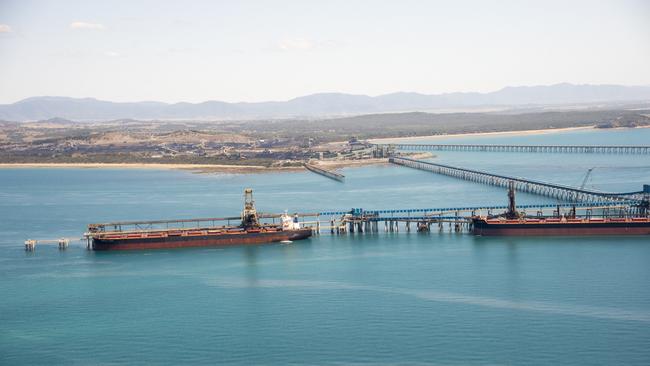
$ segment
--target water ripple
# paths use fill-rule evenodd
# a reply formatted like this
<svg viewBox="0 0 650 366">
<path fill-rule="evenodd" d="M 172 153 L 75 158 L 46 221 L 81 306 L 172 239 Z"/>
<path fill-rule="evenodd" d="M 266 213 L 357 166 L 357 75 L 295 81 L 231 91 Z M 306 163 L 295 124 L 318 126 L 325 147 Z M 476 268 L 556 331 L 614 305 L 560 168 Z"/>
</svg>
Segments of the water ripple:
<svg viewBox="0 0 650 366">
<path fill-rule="evenodd" d="M 205 280 L 206 285 L 227 288 L 302 288 L 322 290 L 347 290 L 381 292 L 415 297 L 422 300 L 438 302 L 457 303 L 469 305 L 512 310 L 540 312 L 554 314 L 614 320 L 644 322 L 650 322 L 650 312 L 628 310 L 624 309 L 534 301 L 517 301 L 488 297 L 467 295 L 455 293 L 431 290 L 419 290 L 361 285 L 339 282 L 299 280 L 280 280 L 274 279 L 247 281 L 240 279 L 226 279 L 221 278 Z"/>
</svg>

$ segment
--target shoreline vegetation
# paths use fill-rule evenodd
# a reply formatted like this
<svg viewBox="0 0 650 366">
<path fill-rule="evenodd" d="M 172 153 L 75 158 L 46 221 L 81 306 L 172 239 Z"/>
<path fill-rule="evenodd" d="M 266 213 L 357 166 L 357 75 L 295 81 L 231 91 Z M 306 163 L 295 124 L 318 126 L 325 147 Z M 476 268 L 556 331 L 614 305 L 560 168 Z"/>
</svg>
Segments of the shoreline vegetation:
<svg viewBox="0 0 650 366">
<path fill-rule="evenodd" d="M 23 123 L 0 121 L 0 168 L 20 167 L 179 169 L 201 172 L 230 173 L 248 173 L 302 171 L 305 161 L 333 169 L 385 163 L 386 152 L 373 150 L 371 143 L 421 143 L 428 140 L 433 143 L 460 137 L 493 136 L 510 136 L 553 133 L 585 129 L 639 128 L 650 125 L 650 110 L 618 110 L 520 111 L 509 113 L 460 113 L 438 114 L 422 112 L 412 112 L 366 115 L 314 120 L 300 119 L 233 121 L 181 121 L 175 122 L 124 120 L 97 122 L 75 122 L 57 118 L 33 123 Z"/>
<path fill-rule="evenodd" d="M 0 163 L 0 169 L 21 168 L 77 168 L 100 169 L 170 169 L 187 170 L 199 173 L 227 173 L 236 174 L 304 171 L 304 167 L 299 165 L 293 166 L 273 166 L 269 167 L 260 165 L 197 164 L 185 163 L 102 163 L 98 162 L 88 163 L 55 163 L 22 162 L 18 163 Z M 572 127 L 526 130 L 469 133 L 440 134 L 424 136 L 381 138 L 369 139 L 369 143 L 385 143 L 409 141 L 436 140 L 459 137 L 502 136 L 519 136 L 556 133 L 575 131 L 595 130 L 598 126 L 581 126 L 579 127 Z M 387 164 L 387 158 L 370 158 L 372 159 L 350 160 L 331 159 L 313 160 L 312 163 L 326 169 L 337 169 L 382 164 Z M 423 159 L 435 157 L 429 153 L 411 154 L 413 158 Z"/>
<path fill-rule="evenodd" d="M 0 162 L 0 169 L 69 168 L 102 169 L 156 169 L 165 170 L 170 169 L 191 171 L 197 173 L 220 173 L 241 174 L 264 173 L 293 172 L 306 170 L 303 166 L 297 163 L 289 166 L 275 166 L 253 165 L 186 163 L 132 163 L 94 162 L 90 163 L 80 162 L 63 163 L 31 162 L 4 163 Z M 465 137 L 500 136 L 520 136 L 549 134 L 576 131 L 599 130 L 615 130 L 628 129 L 633 127 L 611 127 L 603 128 L 596 125 L 584 126 L 540 129 L 501 131 L 457 133 L 428 135 L 419 136 L 370 138 L 366 141 L 370 143 L 383 143 L 387 144 L 408 141 L 416 142 L 429 140 L 441 140 L 450 138 Z M 336 159 L 310 160 L 310 163 L 323 168 L 332 170 L 382 164 L 388 164 L 388 158 L 369 158 L 371 159 L 348 160 Z M 417 159 L 424 159 L 436 157 L 430 153 L 423 152 L 409 155 Z M 337 144 L 346 143 L 345 141 L 325 143 L 327 144 Z M 637 126 L 633 128 L 650 128 L 650 126 Z"/>
</svg>

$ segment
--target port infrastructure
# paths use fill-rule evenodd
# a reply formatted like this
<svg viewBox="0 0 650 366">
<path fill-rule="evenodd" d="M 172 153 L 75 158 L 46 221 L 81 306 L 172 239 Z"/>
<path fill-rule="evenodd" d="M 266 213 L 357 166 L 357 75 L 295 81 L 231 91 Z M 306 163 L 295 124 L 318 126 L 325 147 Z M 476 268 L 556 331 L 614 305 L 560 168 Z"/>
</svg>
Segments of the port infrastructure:
<svg viewBox="0 0 650 366">
<path fill-rule="evenodd" d="M 332 234 L 392 232 L 410 231 L 425 232 L 433 231 L 461 233 L 472 229 L 471 218 L 477 216 L 491 216 L 509 209 L 504 205 L 480 205 L 482 206 L 373 209 L 354 208 L 342 210 L 300 213 L 294 213 L 299 217 L 301 226 L 310 228 L 316 236 L 328 232 Z M 628 201 L 624 202 L 610 201 L 601 202 L 579 202 L 555 204 L 537 204 L 517 205 L 517 210 L 528 217 L 559 217 L 575 215 L 586 218 L 594 217 L 623 219 L 648 215 L 647 209 L 642 208 L 643 201 Z M 133 232 L 139 233 L 162 230 L 189 229 L 201 230 L 207 227 L 229 226 L 232 222 L 241 222 L 241 215 L 230 217 L 182 219 L 172 220 L 133 221 L 110 222 L 90 225 L 95 230 L 103 232 L 118 232 L 126 234 Z M 91 249 L 87 236 L 77 239 L 64 238 L 49 240 L 40 239 L 36 240 L 30 239 L 25 241 L 25 250 L 32 253 L 38 244 L 58 244 L 59 250 L 65 250 L 72 241 L 86 241 L 86 249 Z M 283 214 L 269 213 L 257 213 L 261 223 L 273 223 Z"/>
<path fill-rule="evenodd" d="M 26 240 L 24 244 L 25 246 L 25 250 L 29 252 L 33 252 L 36 248 L 37 244 L 39 245 L 48 244 L 56 244 L 60 250 L 66 249 L 69 245 L 70 241 L 75 240 L 68 238 L 60 238 L 58 239 L 44 239 L 38 240 L 30 239 Z"/>
<path fill-rule="evenodd" d="M 608 219 L 629 220 L 633 217 L 648 217 L 648 198 L 650 194 L 650 185 L 644 185 L 643 191 L 617 193 L 603 192 L 583 188 L 588 174 L 580 188 L 516 177 L 505 176 L 482 171 L 457 167 L 397 156 L 389 157 L 389 162 L 394 164 L 450 176 L 471 181 L 505 187 L 511 186 L 520 191 L 556 198 L 565 202 L 556 204 L 538 204 L 518 205 L 517 209 L 525 216 L 548 217 L 576 217 L 577 213 L 584 218 L 598 217 Z M 481 216 L 492 216 L 494 212 L 507 210 L 509 206 L 499 205 L 368 210 L 361 208 L 354 208 L 347 210 L 295 213 L 303 227 L 311 228 L 315 235 L 329 230 L 331 234 L 380 232 L 381 222 L 385 232 L 400 232 L 400 225 L 406 232 L 410 232 L 412 227 L 419 232 L 429 232 L 435 224 L 441 233 L 446 227 L 451 231 L 458 233 L 472 229 L 472 217 Z M 209 227 L 230 226 L 232 222 L 241 222 L 242 216 L 231 217 L 141 221 L 130 221 L 112 222 L 89 225 L 89 229 L 125 233 L 180 229 L 199 229 Z M 25 240 L 25 251 L 35 251 L 36 244 L 57 243 L 60 250 L 66 249 L 72 239 L 61 238 L 52 240 Z M 259 213 L 258 217 L 261 223 L 275 222 L 283 214 L 267 213 Z M 92 248 L 86 235 L 87 249 Z"/>
<path fill-rule="evenodd" d="M 496 186 L 507 187 L 510 181 L 514 182 L 516 190 L 549 197 L 571 202 L 585 202 L 616 201 L 620 202 L 640 200 L 644 194 L 650 193 L 650 185 L 645 185 L 644 190 L 636 192 L 629 192 L 613 193 L 581 188 L 524 178 L 496 174 L 479 170 L 463 168 L 404 157 L 391 157 L 388 162 L 398 165 L 445 175 L 460 179 Z"/>
<path fill-rule="evenodd" d="M 344 175 L 332 170 L 325 169 L 312 164 L 306 163 L 305 162 L 304 167 L 307 169 L 315 173 L 326 177 L 339 182 L 343 182 L 345 178 L 345 176 Z"/>
<path fill-rule="evenodd" d="M 650 146 L 614 145 L 515 145 L 493 144 L 415 144 L 398 143 L 394 144 L 373 144 L 376 148 L 380 149 L 383 147 L 388 146 L 393 149 L 405 151 L 463 151 L 486 152 L 503 152 L 526 153 L 572 153 L 613 154 L 650 154 Z"/>
</svg>

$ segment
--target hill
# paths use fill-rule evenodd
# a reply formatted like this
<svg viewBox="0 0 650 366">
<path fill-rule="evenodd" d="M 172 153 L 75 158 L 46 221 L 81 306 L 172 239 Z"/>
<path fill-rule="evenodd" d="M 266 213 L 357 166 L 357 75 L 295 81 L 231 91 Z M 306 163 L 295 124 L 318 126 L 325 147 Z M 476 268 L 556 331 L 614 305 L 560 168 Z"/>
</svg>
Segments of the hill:
<svg viewBox="0 0 650 366">
<path fill-rule="evenodd" d="M 506 108 L 516 108 L 547 105 L 562 106 L 579 104 L 635 102 L 650 102 L 650 87 L 640 86 L 594 85 L 576 85 L 564 83 L 549 86 L 509 87 L 490 93 L 452 93 L 431 95 L 401 92 L 377 96 L 356 95 L 340 93 L 323 93 L 304 96 L 281 102 L 233 103 L 210 101 L 199 103 L 184 103 L 141 102 L 119 103 L 88 98 L 50 97 L 33 97 L 11 104 L 0 105 L 0 120 L 25 121 L 45 120 L 53 118 L 60 118 L 79 121 L 100 121 L 120 119 L 159 120 L 184 120 L 291 118 L 317 118 L 375 113 L 421 111 L 438 111 L 446 109 L 465 109 L 495 107 Z"/>
</svg>

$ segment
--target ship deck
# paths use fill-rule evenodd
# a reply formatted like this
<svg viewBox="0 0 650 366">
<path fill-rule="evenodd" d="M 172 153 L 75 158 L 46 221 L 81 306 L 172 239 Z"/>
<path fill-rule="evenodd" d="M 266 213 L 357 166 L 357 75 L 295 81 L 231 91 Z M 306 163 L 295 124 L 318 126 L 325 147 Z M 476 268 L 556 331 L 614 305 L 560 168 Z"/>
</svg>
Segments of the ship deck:
<svg viewBox="0 0 650 366">
<path fill-rule="evenodd" d="M 91 232 L 88 236 L 93 239 L 106 240 L 152 239 L 155 238 L 211 236 L 256 233 L 269 233 L 282 231 L 281 225 L 264 225 L 256 228 L 245 228 L 238 226 L 203 227 L 187 228 L 173 228 L 161 230 L 159 229 L 120 231 Z"/>
</svg>

